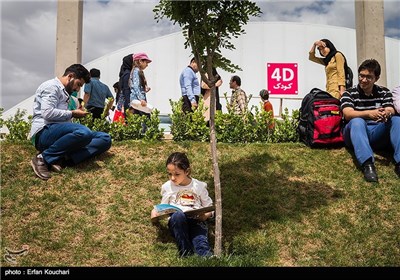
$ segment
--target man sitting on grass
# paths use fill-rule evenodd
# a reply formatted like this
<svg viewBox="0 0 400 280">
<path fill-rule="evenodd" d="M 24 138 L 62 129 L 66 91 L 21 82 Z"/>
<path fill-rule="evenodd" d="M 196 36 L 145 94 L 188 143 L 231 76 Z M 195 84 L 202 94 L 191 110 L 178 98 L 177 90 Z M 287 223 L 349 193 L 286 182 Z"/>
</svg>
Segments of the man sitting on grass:
<svg viewBox="0 0 400 280">
<path fill-rule="evenodd" d="M 351 88 L 344 92 L 341 98 L 341 107 L 346 123 L 343 133 L 346 146 L 353 148 L 357 160 L 361 167 L 366 181 L 371 182 L 379 182 L 374 163 L 374 156 L 373 149 L 385 149 L 391 145 L 394 150 L 395 172 L 400 178 L 400 116 L 396 116 L 391 92 L 387 88 L 374 84 L 378 81 L 381 72 L 381 68 L 378 62 L 374 59 L 368 59 L 361 64 L 358 69 L 358 74 L 359 84 Z"/>
<path fill-rule="evenodd" d="M 79 64 L 74 64 L 67 68 L 62 77 L 57 77 L 41 84 L 37 90 L 35 96 L 33 108 L 33 116 L 30 134 L 32 142 L 40 153 L 32 159 L 31 164 L 36 175 L 43 180 L 47 180 L 51 177 L 49 169 L 58 172 L 66 165 L 70 165 L 77 164 L 85 160 L 108 150 L 111 146 L 111 137 L 107 133 L 101 132 L 95 132 L 83 125 L 71 122 L 71 118 L 81 118 L 90 113 L 80 109 L 68 110 L 68 105 L 71 95 L 74 91 L 78 92 L 84 83 L 88 83 L 90 79 L 89 71 L 83 66 Z"/>
</svg>

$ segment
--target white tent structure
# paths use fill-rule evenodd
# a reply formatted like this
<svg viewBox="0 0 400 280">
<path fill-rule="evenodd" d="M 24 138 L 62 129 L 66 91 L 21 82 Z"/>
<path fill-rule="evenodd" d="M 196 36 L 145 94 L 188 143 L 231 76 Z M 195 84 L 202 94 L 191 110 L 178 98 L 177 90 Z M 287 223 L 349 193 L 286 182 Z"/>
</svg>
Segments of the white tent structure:
<svg viewBox="0 0 400 280">
<path fill-rule="evenodd" d="M 259 106 L 260 101 L 258 94 L 261 89 L 266 88 L 270 90 L 274 88 L 280 88 L 275 84 L 271 85 L 271 78 L 285 78 L 284 71 L 285 65 L 290 65 L 296 72 L 294 76 L 287 72 L 286 77 L 288 81 L 285 86 L 280 87 L 282 92 L 275 94 L 271 94 L 270 99 L 274 107 L 275 116 L 280 113 L 280 109 L 288 108 L 289 112 L 300 107 L 301 99 L 314 87 L 325 89 L 325 74 L 323 66 L 312 62 L 308 60 L 308 53 L 314 41 L 324 38 L 330 39 L 335 45 L 337 49 L 344 53 L 355 75 L 353 83 L 357 83 L 356 33 L 354 29 L 316 24 L 280 22 L 252 22 L 245 26 L 246 33 L 233 41 L 236 50 L 231 51 L 223 50 L 223 55 L 241 67 L 242 71 L 231 73 L 219 70 L 223 83 L 220 89 L 221 102 L 225 112 L 226 104 L 223 94 L 227 93 L 229 101 L 230 95 L 229 80 L 232 75 L 239 75 L 242 80 L 242 89 L 253 96 L 249 104 Z M 171 113 L 170 99 L 176 101 L 181 97 L 179 82 L 179 76 L 182 70 L 188 65 L 191 58 L 191 51 L 184 48 L 184 39 L 181 32 L 178 32 L 150 40 L 134 44 L 101 57 L 85 64 L 88 69 L 96 68 L 101 70 L 101 81 L 107 84 L 113 93 L 112 86 L 119 78 L 118 76 L 123 57 L 131 53 L 146 52 L 153 61 L 145 71 L 146 78 L 151 90 L 147 95 L 149 103 L 155 107 L 163 114 Z M 387 83 L 387 87 L 391 89 L 400 84 L 400 41 L 392 38 L 385 37 Z M 2 114 L 5 120 L 10 116 L 14 116 L 18 108 L 27 110 L 28 114 L 32 113 L 33 97 L 30 97 Z M 290 82 L 297 85 L 296 91 L 284 92 Z M 281 67 L 278 72 L 272 73 L 266 69 L 272 65 Z"/>
</svg>

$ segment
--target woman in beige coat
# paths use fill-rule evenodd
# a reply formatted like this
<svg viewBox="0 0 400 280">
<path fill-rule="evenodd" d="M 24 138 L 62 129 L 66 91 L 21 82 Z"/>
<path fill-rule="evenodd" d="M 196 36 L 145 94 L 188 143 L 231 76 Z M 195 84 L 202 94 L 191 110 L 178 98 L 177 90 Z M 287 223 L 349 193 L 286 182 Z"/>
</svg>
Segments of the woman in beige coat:
<svg viewBox="0 0 400 280">
<path fill-rule="evenodd" d="M 208 123 L 210 119 L 210 108 L 211 90 L 208 86 L 204 81 L 202 81 L 201 88 L 201 93 L 203 96 L 204 102 L 204 106 L 208 108 L 206 110 L 204 113 L 205 121 Z M 215 76 L 217 80 L 215 85 L 216 101 L 216 110 L 222 110 L 222 107 L 219 98 L 219 88 L 222 84 L 223 82 L 215 67 L 213 67 L 213 72 L 214 78 Z M 207 73 L 206 76 L 208 76 Z"/>
<path fill-rule="evenodd" d="M 309 53 L 309 60 L 321 64 L 325 66 L 326 80 L 326 91 L 339 100 L 346 88 L 345 83 L 345 59 L 342 53 L 337 51 L 335 47 L 332 42 L 327 39 L 321 39 L 323 40 L 315 41 Z M 317 47 L 322 58 L 316 57 L 315 53 Z"/>
</svg>

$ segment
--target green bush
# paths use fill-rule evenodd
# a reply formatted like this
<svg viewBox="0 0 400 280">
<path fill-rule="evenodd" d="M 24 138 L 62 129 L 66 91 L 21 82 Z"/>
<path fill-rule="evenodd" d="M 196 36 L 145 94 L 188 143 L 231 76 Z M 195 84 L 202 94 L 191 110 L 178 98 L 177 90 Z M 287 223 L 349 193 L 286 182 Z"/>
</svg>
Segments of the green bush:
<svg viewBox="0 0 400 280">
<path fill-rule="evenodd" d="M 205 112 L 204 103 L 203 99 L 201 98 L 198 105 L 198 108 L 191 113 L 183 113 L 182 108 L 183 101 L 182 99 L 176 102 L 170 100 L 172 110 L 171 121 L 172 119 L 171 131 L 174 141 L 182 141 L 187 140 L 204 142 L 209 140 L 209 129 L 204 119 L 203 113 Z"/>
<path fill-rule="evenodd" d="M 80 123 L 95 131 L 102 131 L 110 134 L 110 135 L 114 141 L 131 140 L 137 140 L 142 139 L 148 141 L 161 140 L 163 137 L 163 129 L 159 128 L 160 121 L 158 117 L 160 112 L 156 109 L 152 111 L 150 118 L 148 118 L 145 116 L 140 116 L 136 114 L 132 114 L 128 113 L 126 118 L 125 123 L 115 122 L 110 123 L 105 119 L 94 119 L 94 122 L 90 114 L 85 117 L 80 119 L 74 120 L 75 122 Z M 142 123 L 146 125 L 147 129 L 144 134 L 142 132 Z"/>
<path fill-rule="evenodd" d="M 298 142 L 299 140 L 296 130 L 298 123 L 299 110 L 292 110 L 292 116 L 290 116 L 286 107 L 280 119 L 274 119 L 271 113 L 263 111 L 262 104 L 258 107 L 254 106 L 243 115 L 237 115 L 228 107 L 228 113 L 224 113 L 217 111 L 215 117 L 216 136 L 218 142 L 231 143 L 274 142 Z M 82 124 L 95 131 L 102 131 L 110 134 L 114 141 L 133 140 L 157 141 L 163 138 L 164 129 L 159 128 L 160 121 L 159 116 L 159 112 L 156 108 L 151 114 L 150 118 L 133 114 L 128 114 L 126 123 L 114 122 L 110 123 L 104 119 L 96 119 L 93 121 L 90 114 L 83 118 L 73 120 L 74 122 Z M 184 113 L 182 110 L 182 100 L 175 102 L 171 100 L 172 113 L 170 116 L 172 121 L 171 130 L 174 141 L 195 141 L 204 142 L 209 141 L 209 129 L 203 115 L 206 110 L 204 106 L 204 100 L 200 98 L 199 107 L 192 113 Z M 1 118 L 4 110 L 0 107 L 0 126 L 6 125 L 10 133 L 4 137 L 8 140 L 26 140 L 30 129 L 32 116 L 28 116 L 29 121 L 23 120 L 27 112 L 18 110 L 15 116 L 5 121 Z M 146 125 L 147 129 L 144 134 L 142 132 L 142 124 Z"/>
<path fill-rule="evenodd" d="M 4 121 L 2 118 L 2 114 L 4 110 L 5 109 L 1 108 L 0 121 L 1 126 L 2 128 L 4 124 L 8 129 L 9 133 L 5 135 L 5 139 L 7 140 L 14 141 L 27 141 L 29 132 L 30 132 L 31 122 L 32 116 L 28 116 L 28 121 L 24 120 L 24 116 L 27 114 L 26 110 L 20 110 L 19 108 L 14 116 L 15 117 L 11 117 Z"/>
<path fill-rule="evenodd" d="M 286 108 L 285 107 L 284 112 L 281 116 L 282 120 L 276 120 L 275 129 L 272 138 L 272 142 L 276 143 L 287 142 L 298 142 L 299 140 L 299 136 L 297 132 L 298 121 L 299 117 L 299 110 L 292 110 L 292 116 L 289 116 L 288 109 Z"/>
<path fill-rule="evenodd" d="M 258 107 L 254 106 L 243 115 L 236 115 L 228 105 L 228 113 L 223 113 L 220 111 L 216 111 L 215 120 L 216 137 L 218 142 L 231 143 L 271 142 L 298 142 L 298 136 L 296 130 L 298 122 L 298 110 L 292 110 L 292 116 L 289 116 L 288 109 L 286 108 L 280 119 L 274 119 L 271 112 L 266 112 L 261 105 Z M 171 131 L 174 141 L 183 141 L 188 140 L 205 142 L 209 140 L 209 130 L 203 116 L 205 110 L 202 98 L 200 98 L 199 107 L 192 113 L 184 113 L 182 110 L 182 100 L 175 102 L 170 100 L 172 111 L 171 119 L 172 119 Z M 252 99 L 250 95 L 248 102 Z"/>
</svg>

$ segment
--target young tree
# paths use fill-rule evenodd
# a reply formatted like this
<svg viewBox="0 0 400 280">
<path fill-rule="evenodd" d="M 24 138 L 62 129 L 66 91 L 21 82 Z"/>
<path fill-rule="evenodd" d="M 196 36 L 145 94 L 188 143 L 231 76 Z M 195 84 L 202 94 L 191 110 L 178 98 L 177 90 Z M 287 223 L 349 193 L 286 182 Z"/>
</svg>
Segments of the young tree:
<svg viewBox="0 0 400 280">
<path fill-rule="evenodd" d="M 228 59 L 222 56 L 221 51 L 222 47 L 229 50 L 235 49 L 234 45 L 230 42 L 232 38 L 236 38 L 240 35 L 244 33 L 242 26 L 248 23 L 250 16 L 259 16 L 261 12 L 259 7 L 254 3 L 250 1 L 173 1 L 161 0 L 158 5 L 154 8 L 155 18 L 158 21 L 165 17 L 180 25 L 186 40 L 185 44 L 185 48 L 190 46 L 193 54 L 198 65 L 202 80 L 211 88 L 210 109 L 210 144 L 214 175 L 216 214 L 215 237 L 215 246 L 214 251 L 215 255 L 220 256 L 222 251 L 222 207 L 220 173 L 218 164 L 215 129 L 215 89 L 216 79 L 213 75 L 212 67 L 218 67 L 230 72 L 241 69 L 235 65 Z"/>
</svg>

